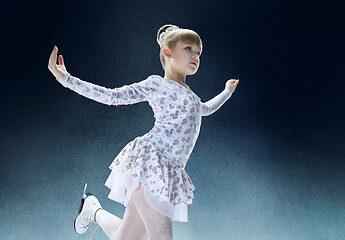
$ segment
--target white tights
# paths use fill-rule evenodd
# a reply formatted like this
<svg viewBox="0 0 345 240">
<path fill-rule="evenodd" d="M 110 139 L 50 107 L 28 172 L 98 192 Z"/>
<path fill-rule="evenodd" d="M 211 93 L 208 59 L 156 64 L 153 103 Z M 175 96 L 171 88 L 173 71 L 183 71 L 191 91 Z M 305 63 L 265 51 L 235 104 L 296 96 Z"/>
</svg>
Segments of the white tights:
<svg viewBox="0 0 345 240">
<path fill-rule="evenodd" d="M 173 240 L 172 223 L 171 218 L 168 217 L 161 214 L 151 207 L 146 201 L 144 197 L 144 189 L 140 182 L 138 187 L 131 197 L 127 205 L 123 219 L 121 219 L 103 209 L 97 211 L 96 216 L 96 221 L 106 234 L 110 240 L 143 240 L 148 233 L 148 240 Z"/>
</svg>

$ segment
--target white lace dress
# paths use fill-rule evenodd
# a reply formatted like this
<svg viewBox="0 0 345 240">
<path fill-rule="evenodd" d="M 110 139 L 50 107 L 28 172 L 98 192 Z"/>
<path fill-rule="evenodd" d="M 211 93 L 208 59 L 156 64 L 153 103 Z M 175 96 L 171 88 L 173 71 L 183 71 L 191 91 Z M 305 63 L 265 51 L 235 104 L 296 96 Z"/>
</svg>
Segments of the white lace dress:
<svg viewBox="0 0 345 240">
<path fill-rule="evenodd" d="M 193 91 L 172 80 L 164 78 L 158 75 L 151 75 L 142 81 L 112 89 L 99 86 L 67 74 L 57 79 L 62 85 L 86 97 L 107 105 L 127 105 L 147 101 L 153 110 L 155 119 L 154 127 L 144 135 L 137 137 L 126 145 L 108 167 L 112 170 L 105 183 L 110 190 L 108 198 L 118 202 L 126 206 L 132 194 L 136 189 L 140 181 L 145 189 L 145 199 L 152 207 L 162 214 L 169 217 L 174 221 L 187 222 L 188 218 L 187 205 L 192 203 L 194 186 L 185 169 L 186 164 L 198 138 L 202 116 L 210 115 L 228 100 L 232 94 L 230 90 L 226 89 L 210 100 L 204 103 Z"/>
</svg>

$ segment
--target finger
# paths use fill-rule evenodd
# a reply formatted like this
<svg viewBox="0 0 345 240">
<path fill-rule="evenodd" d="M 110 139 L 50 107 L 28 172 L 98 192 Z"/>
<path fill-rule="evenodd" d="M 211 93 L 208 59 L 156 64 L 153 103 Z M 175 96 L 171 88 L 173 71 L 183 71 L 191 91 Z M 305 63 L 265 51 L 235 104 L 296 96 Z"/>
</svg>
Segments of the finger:
<svg viewBox="0 0 345 240">
<path fill-rule="evenodd" d="M 57 47 L 55 46 L 50 56 L 49 61 L 49 65 L 52 67 L 56 67 L 56 57 Z"/>
<path fill-rule="evenodd" d="M 63 62 L 62 55 L 59 55 L 58 59 L 59 61 L 59 65 L 63 65 Z"/>
<path fill-rule="evenodd" d="M 55 48 L 54 46 L 53 50 L 50 55 L 49 61 L 49 65 L 51 65 L 52 64 L 54 55 Z"/>
</svg>

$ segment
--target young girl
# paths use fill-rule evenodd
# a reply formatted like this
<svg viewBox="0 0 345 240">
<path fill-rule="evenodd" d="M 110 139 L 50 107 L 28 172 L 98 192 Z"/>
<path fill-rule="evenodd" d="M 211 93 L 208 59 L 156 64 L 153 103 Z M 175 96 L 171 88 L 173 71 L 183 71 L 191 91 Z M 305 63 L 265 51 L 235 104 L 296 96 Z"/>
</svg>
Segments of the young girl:
<svg viewBox="0 0 345 240">
<path fill-rule="evenodd" d="M 59 65 L 56 64 L 57 50 L 56 46 L 51 54 L 48 67 L 55 77 L 63 86 L 72 90 L 81 95 L 107 105 L 128 105 L 144 101 L 148 101 L 154 112 L 155 122 L 154 127 L 145 135 L 137 137 L 126 145 L 116 157 L 110 165 L 111 172 L 105 183 L 110 190 L 108 198 L 123 204 L 126 208 L 125 213 L 122 219 L 104 210 L 95 196 L 90 193 L 86 193 L 86 184 L 77 218 L 74 223 L 74 229 L 80 234 L 84 233 L 93 221 L 99 225 L 110 239 L 117 239 L 136 240 L 143 239 L 147 235 L 150 240 L 173 238 L 172 221 L 188 222 L 187 205 L 192 204 L 194 186 L 184 168 L 195 145 L 200 129 L 201 117 L 210 115 L 222 106 L 230 97 L 237 87 L 239 80 L 230 79 L 226 82 L 224 90 L 207 102 L 203 102 L 186 84 L 186 75 L 194 75 L 199 67 L 202 48 L 202 43 L 198 34 L 192 30 L 184 29 L 169 24 L 161 27 L 157 34 L 157 41 L 160 46 L 160 60 L 165 73 L 164 77 L 157 75 L 151 75 L 142 81 L 116 88 L 109 89 L 82 80 L 71 75 L 67 72 L 62 55 L 59 55 Z"/>
</svg>

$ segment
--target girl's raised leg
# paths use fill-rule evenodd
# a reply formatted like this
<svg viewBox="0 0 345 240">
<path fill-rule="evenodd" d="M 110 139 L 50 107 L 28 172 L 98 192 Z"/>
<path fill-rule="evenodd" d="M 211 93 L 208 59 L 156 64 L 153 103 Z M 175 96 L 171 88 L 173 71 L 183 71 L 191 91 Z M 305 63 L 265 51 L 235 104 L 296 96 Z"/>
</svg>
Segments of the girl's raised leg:
<svg viewBox="0 0 345 240">
<path fill-rule="evenodd" d="M 149 204 L 145 199 L 144 194 L 144 189 L 140 181 L 139 186 L 132 196 L 134 200 L 135 205 L 143 221 L 147 230 L 149 240 L 173 240 L 172 224 L 172 220 L 168 217 L 161 214 L 153 208 Z"/>
<path fill-rule="evenodd" d="M 96 216 L 96 221 L 101 227 L 108 237 L 112 240 L 142 240 L 146 235 L 146 231 L 145 226 L 137 210 L 132 197 L 131 197 L 126 207 L 123 219 L 122 220 L 116 216 L 102 209 L 97 211 Z"/>
<path fill-rule="evenodd" d="M 110 239 L 113 233 L 116 232 L 116 231 L 121 223 L 122 220 L 118 217 L 110 213 L 103 209 L 101 209 L 97 211 L 95 216 L 97 224 L 102 228 L 105 233 L 109 238 Z"/>
</svg>

